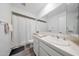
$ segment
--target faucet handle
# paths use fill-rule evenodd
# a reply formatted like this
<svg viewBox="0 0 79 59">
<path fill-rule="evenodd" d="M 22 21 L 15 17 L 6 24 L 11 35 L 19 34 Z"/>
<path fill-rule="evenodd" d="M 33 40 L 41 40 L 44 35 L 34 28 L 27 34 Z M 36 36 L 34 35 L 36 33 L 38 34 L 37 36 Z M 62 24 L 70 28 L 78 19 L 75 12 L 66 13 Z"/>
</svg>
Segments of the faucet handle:
<svg viewBox="0 0 79 59">
<path fill-rule="evenodd" d="M 59 38 L 59 36 L 55 36 L 57 37 L 58 40 Z"/>
</svg>

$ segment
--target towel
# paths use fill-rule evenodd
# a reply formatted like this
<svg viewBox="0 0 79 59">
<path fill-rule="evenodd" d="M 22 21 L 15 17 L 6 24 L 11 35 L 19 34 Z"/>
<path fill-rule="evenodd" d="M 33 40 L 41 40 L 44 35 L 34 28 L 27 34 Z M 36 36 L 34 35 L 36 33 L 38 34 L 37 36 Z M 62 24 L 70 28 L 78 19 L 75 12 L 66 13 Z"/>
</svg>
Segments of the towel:
<svg viewBox="0 0 79 59">
<path fill-rule="evenodd" d="M 6 20 L 2 19 L 0 19 L 0 24 L 4 25 L 4 31 L 5 33 L 12 32 L 13 31 L 13 27 L 12 24 L 8 23 Z"/>
<path fill-rule="evenodd" d="M 9 30 L 9 32 L 12 32 L 13 31 L 13 27 L 11 23 L 10 25 L 8 22 Z"/>
<path fill-rule="evenodd" d="M 4 26 L 4 31 L 6 35 L 9 31 L 9 28 L 8 23 L 5 23 Z"/>
</svg>

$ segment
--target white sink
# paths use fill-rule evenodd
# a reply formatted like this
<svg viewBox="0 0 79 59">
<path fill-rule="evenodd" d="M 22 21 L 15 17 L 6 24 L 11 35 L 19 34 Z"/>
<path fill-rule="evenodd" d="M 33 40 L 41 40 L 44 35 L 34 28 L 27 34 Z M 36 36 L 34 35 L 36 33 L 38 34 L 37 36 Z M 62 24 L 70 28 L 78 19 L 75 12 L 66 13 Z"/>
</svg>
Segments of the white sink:
<svg viewBox="0 0 79 59">
<path fill-rule="evenodd" d="M 48 36 L 40 38 L 51 42 L 52 43 L 56 44 L 57 45 L 65 46 L 69 46 L 69 45 L 68 41 L 64 40 L 63 38 L 59 38 L 50 36 Z"/>
<path fill-rule="evenodd" d="M 41 38 L 47 36 L 47 34 L 43 33 L 36 33 L 37 36 Z"/>
</svg>

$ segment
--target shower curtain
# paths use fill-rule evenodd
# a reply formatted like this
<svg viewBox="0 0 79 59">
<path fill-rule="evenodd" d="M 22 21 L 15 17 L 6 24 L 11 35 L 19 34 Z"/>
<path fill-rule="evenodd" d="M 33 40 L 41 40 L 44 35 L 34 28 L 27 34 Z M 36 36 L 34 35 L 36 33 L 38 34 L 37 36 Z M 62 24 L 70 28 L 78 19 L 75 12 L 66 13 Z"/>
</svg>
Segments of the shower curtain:
<svg viewBox="0 0 79 59">
<path fill-rule="evenodd" d="M 12 18 L 12 22 L 14 30 L 12 34 L 12 41 L 13 45 L 12 43 L 13 47 L 13 48 L 17 48 L 17 47 L 25 45 L 27 41 L 27 22 L 26 18 L 19 16 L 13 15 Z"/>
</svg>

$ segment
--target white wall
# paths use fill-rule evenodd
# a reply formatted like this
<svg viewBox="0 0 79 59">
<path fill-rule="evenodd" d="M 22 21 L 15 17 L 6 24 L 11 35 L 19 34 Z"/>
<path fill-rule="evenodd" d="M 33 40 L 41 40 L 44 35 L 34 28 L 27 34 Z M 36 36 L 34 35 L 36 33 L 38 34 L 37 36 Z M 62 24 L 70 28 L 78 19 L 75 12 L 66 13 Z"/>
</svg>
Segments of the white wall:
<svg viewBox="0 0 79 59">
<path fill-rule="evenodd" d="M 2 28 L 0 30 L 1 32 L 0 32 L 0 36 L 1 36 L 0 38 L 0 55 L 9 55 L 10 52 L 10 47 L 11 47 L 11 33 L 8 33 L 8 34 L 4 34 L 4 32 L 1 31 Z M 4 3 L 0 3 L 0 19 L 5 20 L 6 22 L 8 22 L 8 23 L 12 23 L 10 22 L 11 21 L 11 9 L 10 9 L 10 5 L 6 3 L 4 4 Z M 4 34 L 4 36 L 2 36 Z M 1 26 L 0 26 L 1 27 Z M 2 37 L 2 38 L 1 38 Z"/>
<path fill-rule="evenodd" d="M 10 4 L 4 3 L 0 3 L 0 18 L 4 20 L 5 20 L 10 23 L 11 17 L 11 11 Z"/>
</svg>

